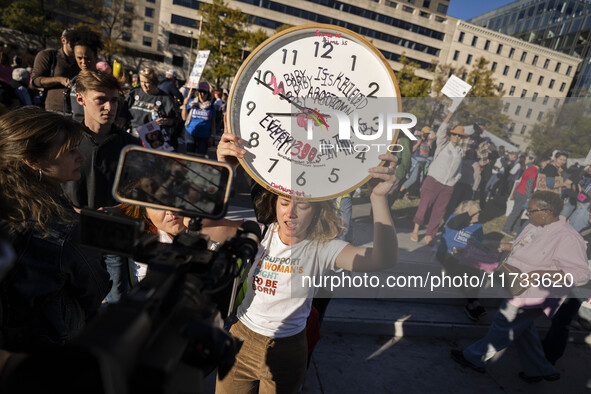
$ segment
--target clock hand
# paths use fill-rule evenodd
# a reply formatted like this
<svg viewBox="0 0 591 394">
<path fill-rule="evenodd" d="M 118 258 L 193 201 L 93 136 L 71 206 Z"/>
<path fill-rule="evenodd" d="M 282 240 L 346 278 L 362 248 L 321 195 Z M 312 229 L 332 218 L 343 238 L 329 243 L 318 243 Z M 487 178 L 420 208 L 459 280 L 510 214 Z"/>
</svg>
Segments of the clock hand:
<svg viewBox="0 0 591 394">
<path fill-rule="evenodd" d="M 297 108 L 303 111 L 307 109 L 307 108 L 302 106 L 297 103 L 292 99 L 284 94 L 279 92 L 279 93 L 271 86 L 267 84 L 258 78 L 255 77 L 254 80 L 261 84 L 273 92 L 274 95 L 277 95 L 285 100 L 289 103 L 293 105 Z"/>
<path fill-rule="evenodd" d="M 301 115 L 305 115 L 307 114 L 303 112 L 299 113 L 275 113 L 267 112 L 266 115 L 282 117 L 296 117 Z M 330 118 L 330 115 L 320 114 L 321 115 L 325 118 Z"/>
</svg>

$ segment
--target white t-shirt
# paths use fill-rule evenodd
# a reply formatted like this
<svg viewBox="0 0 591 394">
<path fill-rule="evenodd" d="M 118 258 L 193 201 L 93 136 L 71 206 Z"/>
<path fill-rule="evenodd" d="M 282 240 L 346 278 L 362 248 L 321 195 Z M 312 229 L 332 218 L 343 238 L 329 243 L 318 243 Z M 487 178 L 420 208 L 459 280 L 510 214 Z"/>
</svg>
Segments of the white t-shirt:
<svg viewBox="0 0 591 394">
<path fill-rule="evenodd" d="M 310 240 L 305 240 L 293 245 L 285 245 L 279 238 L 276 225 L 272 225 L 265 235 L 247 279 L 248 289 L 245 298 L 237 310 L 237 316 L 249 329 L 264 336 L 279 338 L 295 335 L 305 329 L 307 319 L 310 312 L 315 289 L 302 287 L 302 276 L 322 276 L 329 270 L 334 270 L 337 256 L 348 243 L 340 240 L 333 240 L 325 242 Z"/>
</svg>

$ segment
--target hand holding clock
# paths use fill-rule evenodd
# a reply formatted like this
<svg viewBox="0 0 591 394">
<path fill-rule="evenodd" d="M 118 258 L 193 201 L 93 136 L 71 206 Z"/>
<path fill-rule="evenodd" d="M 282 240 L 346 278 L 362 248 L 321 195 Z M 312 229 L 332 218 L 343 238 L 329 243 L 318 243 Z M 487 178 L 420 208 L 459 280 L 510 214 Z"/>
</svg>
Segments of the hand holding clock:
<svg viewBox="0 0 591 394">
<path fill-rule="evenodd" d="M 217 160 L 221 162 L 225 162 L 233 166 L 234 170 L 239 166 L 238 158 L 242 159 L 247 152 L 238 145 L 243 144 L 243 140 L 237 136 L 226 132 L 222 135 L 216 151 Z"/>
</svg>

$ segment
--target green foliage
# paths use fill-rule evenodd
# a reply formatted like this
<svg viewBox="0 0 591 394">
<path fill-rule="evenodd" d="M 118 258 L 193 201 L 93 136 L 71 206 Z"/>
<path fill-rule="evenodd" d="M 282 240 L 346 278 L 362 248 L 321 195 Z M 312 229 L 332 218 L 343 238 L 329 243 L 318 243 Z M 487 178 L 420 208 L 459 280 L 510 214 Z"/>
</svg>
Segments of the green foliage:
<svg viewBox="0 0 591 394">
<path fill-rule="evenodd" d="M 395 73 L 402 99 L 402 108 L 403 112 L 410 113 L 416 116 L 418 121 L 418 126 L 428 124 L 434 109 L 432 107 L 433 100 L 429 99 L 431 81 L 416 76 L 415 72 L 420 66 L 407 58 L 403 52 L 399 61 L 403 66 L 399 71 Z"/>
<path fill-rule="evenodd" d="M 63 24 L 54 20 L 49 2 L 45 0 L 20 0 L 13 1 L 6 5 L 1 12 L 1 20 L 3 25 L 11 29 L 17 30 L 26 33 L 36 35 L 40 37 L 44 46 L 47 46 L 47 40 L 51 38 L 59 38 L 64 28 Z M 54 1 L 50 5 L 55 6 Z"/>
<path fill-rule="evenodd" d="M 571 157 L 585 157 L 591 145 L 591 124 L 590 105 L 589 100 L 581 99 L 569 99 L 562 106 L 547 114 L 542 121 L 536 124 L 533 128 L 529 136 L 529 147 L 538 155 L 550 152 L 556 149 L 568 152 Z"/>
<path fill-rule="evenodd" d="M 260 30 L 251 34 L 247 29 L 249 25 L 248 16 L 237 9 L 231 8 L 222 0 L 213 0 L 212 4 L 204 3 L 200 5 L 199 13 L 202 18 L 202 26 L 198 46 L 198 50 L 211 50 L 203 76 L 203 80 L 207 80 L 217 87 L 221 86 L 234 76 L 241 64 L 246 51 L 254 49 L 263 39 L 264 32 Z"/>
</svg>

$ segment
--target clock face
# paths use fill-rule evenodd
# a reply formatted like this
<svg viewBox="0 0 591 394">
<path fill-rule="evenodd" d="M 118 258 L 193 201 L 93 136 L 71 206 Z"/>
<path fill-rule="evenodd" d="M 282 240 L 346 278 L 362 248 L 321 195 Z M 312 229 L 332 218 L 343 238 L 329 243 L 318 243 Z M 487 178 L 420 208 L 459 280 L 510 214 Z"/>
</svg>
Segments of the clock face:
<svg viewBox="0 0 591 394">
<path fill-rule="evenodd" d="M 228 103 L 228 116 L 230 132 L 242 138 L 247 152 L 241 163 L 248 173 L 262 186 L 280 195 L 312 200 L 325 200 L 337 197 L 355 189 L 368 180 L 368 169 L 381 164 L 377 156 L 388 151 L 396 152 L 394 123 L 399 119 L 392 115 L 400 112 L 399 90 L 391 67 L 375 47 L 359 35 L 341 27 L 315 24 L 296 27 L 277 34 L 259 46 L 244 63 L 233 82 Z"/>
</svg>

